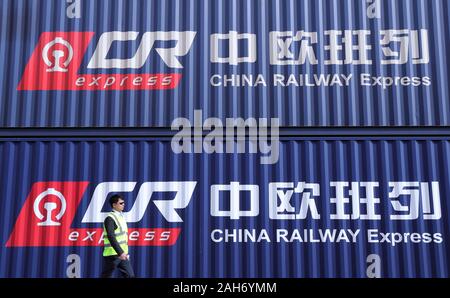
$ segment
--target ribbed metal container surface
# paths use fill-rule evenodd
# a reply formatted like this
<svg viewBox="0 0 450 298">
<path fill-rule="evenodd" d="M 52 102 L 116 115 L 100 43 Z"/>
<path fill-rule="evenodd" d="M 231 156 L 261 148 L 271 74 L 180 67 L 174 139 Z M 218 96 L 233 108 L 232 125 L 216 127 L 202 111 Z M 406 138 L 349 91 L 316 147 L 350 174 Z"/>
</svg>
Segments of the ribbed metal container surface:
<svg viewBox="0 0 450 298">
<path fill-rule="evenodd" d="M 0 144 L 1 232 L 0 277 L 99 277 L 101 269 L 102 256 L 101 237 L 103 212 L 110 210 L 105 200 L 113 192 L 123 193 L 126 203 L 125 214 L 129 227 L 131 262 L 138 277 L 365 277 L 373 274 L 383 277 L 449 277 L 449 254 L 450 140 L 446 138 L 409 138 L 398 140 L 383 138 L 369 140 L 287 139 L 280 141 L 279 160 L 271 165 L 260 164 L 260 154 L 243 153 L 213 154 L 176 154 L 172 152 L 170 139 L 121 139 L 87 140 L 78 139 L 18 140 L 3 140 Z"/>
<path fill-rule="evenodd" d="M 206 117 L 279 118 L 281 126 L 450 126 L 449 78 L 450 8 L 448 0 L 380 0 L 378 10 L 374 1 L 358 0 L 215 1 L 173 0 L 162 1 L 94 0 L 68 1 L 43 0 L 39 1 L 15 0 L 0 3 L 0 127 L 168 127 L 175 117 L 193 118 L 194 109 L 201 109 Z"/>
</svg>

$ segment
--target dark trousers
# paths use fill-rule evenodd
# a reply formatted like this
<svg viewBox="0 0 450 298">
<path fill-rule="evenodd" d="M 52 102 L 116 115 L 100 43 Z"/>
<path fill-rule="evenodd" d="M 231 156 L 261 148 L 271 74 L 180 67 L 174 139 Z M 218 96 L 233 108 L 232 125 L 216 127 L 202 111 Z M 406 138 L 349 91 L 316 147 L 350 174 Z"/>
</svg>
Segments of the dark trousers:
<svg viewBox="0 0 450 298">
<path fill-rule="evenodd" d="M 103 266 L 101 278 L 111 278 L 113 273 L 116 268 L 118 268 L 123 278 L 133 278 L 135 277 L 133 269 L 129 260 L 120 260 L 118 256 L 109 256 L 107 257 L 103 257 Z"/>
</svg>

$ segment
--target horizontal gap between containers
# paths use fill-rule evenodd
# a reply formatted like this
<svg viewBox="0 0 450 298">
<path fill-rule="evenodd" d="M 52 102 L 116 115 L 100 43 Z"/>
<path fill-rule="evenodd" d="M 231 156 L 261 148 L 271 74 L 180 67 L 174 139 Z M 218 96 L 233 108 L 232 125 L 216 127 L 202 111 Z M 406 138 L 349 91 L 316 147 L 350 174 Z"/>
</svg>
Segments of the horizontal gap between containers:
<svg viewBox="0 0 450 298">
<path fill-rule="evenodd" d="M 280 139 L 306 139 L 310 140 L 319 139 L 342 140 L 351 139 L 427 139 L 427 140 L 436 138 L 440 139 L 450 137 L 450 127 L 338 127 L 310 127 L 306 128 L 292 127 L 279 127 L 279 133 Z M 29 140 L 64 139 L 92 139 L 99 140 L 122 139 L 144 139 L 148 138 L 163 139 L 171 138 L 181 131 L 172 129 L 165 127 L 151 128 L 4 128 L 0 129 L 0 140 L 4 141 L 25 139 Z M 192 128 L 192 136 L 206 136 L 212 132 L 209 130 L 201 130 L 199 134 L 195 133 Z M 267 131 L 270 137 L 270 127 Z M 248 127 L 245 134 L 248 135 Z"/>
</svg>

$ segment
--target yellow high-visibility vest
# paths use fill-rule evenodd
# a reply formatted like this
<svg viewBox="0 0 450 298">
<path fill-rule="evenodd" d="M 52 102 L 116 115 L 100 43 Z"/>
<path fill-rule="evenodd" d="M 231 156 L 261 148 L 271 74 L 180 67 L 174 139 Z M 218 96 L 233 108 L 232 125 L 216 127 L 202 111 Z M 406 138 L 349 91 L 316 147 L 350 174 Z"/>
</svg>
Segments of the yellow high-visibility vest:
<svg viewBox="0 0 450 298">
<path fill-rule="evenodd" d="M 127 224 L 123 216 L 114 212 L 110 212 L 107 217 L 110 217 L 115 221 L 117 228 L 113 231 L 117 241 L 125 254 L 128 254 L 128 231 Z M 107 232 L 104 224 L 104 235 L 103 233 L 104 245 L 103 256 L 110 256 L 117 255 L 117 253 L 111 245 L 110 241 L 107 237 Z"/>
</svg>

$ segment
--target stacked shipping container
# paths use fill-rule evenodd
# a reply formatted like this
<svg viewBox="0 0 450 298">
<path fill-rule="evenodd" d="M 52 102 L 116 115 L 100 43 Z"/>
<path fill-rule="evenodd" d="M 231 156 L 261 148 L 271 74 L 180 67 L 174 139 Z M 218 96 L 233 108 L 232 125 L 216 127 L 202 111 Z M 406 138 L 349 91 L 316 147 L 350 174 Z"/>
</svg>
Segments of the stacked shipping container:
<svg viewBox="0 0 450 298">
<path fill-rule="evenodd" d="M 446 0 L 246 1 L 89 1 L 17 1 L 4 1 L 0 6 L 0 56 L 7 58 L 0 62 L 1 188 L 3 192 L 0 270 L 0 277 L 98 277 L 101 266 L 101 230 L 108 194 L 121 191 L 127 200 L 126 214 L 130 227 L 131 259 L 139 277 L 448 277 L 449 202 L 449 133 L 450 109 L 448 81 L 449 5 Z M 245 138 L 244 152 L 238 152 L 239 138 L 220 153 L 221 130 L 214 130 L 215 142 L 211 142 L 211 124 L 227 126 L 227 118 L 257 123 L 258 138 L 254 141 Z M 272 142 L 267 144 L 261 134 L 274 117 L 281 128 L 269 130 Z M 45 201 L 56 203 L 56 209 L 45 208 Z M 174 135 L 184 126 L 183 135 Z M 438 134 L 426 137 L 427 130 Z"/>
</svg>

